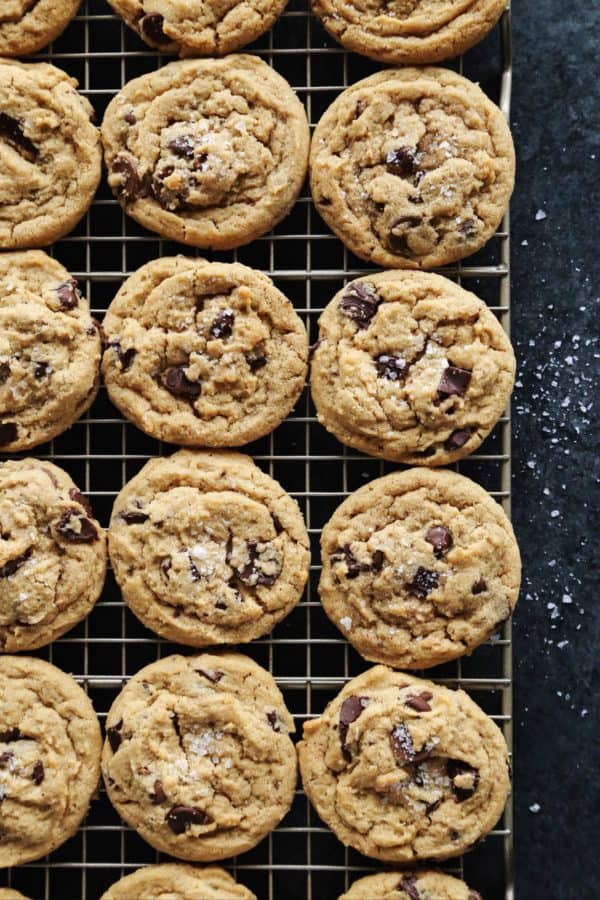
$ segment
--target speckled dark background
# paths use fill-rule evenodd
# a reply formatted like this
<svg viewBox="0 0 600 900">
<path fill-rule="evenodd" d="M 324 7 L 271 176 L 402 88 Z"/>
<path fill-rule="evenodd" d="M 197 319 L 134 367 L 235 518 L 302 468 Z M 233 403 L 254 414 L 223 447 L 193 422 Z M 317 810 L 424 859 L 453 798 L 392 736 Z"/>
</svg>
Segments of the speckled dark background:
<svg viewBox="0 0 600 900">
<path fill-rule="evenodd" d="M 515 773 L 517 900 L 596 900 L 600 895 L 598 836 L 600 829 L 598 712 L 600 637 L 600 604 L 598 600 L 598 430 L 597 407 L 600 266 L 598 212 L 600 204 L 600 3 L 581 0 L 566 4 L 564 0 L 516 1 L 513 10 L 515 73 L 512 116 L 520 173 L 512 206 L 513 339 L 519 360 L 519 378 L 514 400 L 514 522 L 522 549 L 525 580 L 513 631 L 516 685 Z"/>
</svg>

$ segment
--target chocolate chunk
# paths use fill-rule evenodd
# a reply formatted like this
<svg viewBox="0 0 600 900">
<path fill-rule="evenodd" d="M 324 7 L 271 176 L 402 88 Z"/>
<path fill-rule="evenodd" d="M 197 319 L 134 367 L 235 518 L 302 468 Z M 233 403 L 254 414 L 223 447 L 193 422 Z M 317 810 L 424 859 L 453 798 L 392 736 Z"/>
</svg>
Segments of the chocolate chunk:
<svg viewBox="0 0 600 900">
<path fill-rule="evenodd" d="M 4 731 L 0 732 L 0 743 L 7 743 L 16 741 L 21 738 L 21 733 L 19 727 L 12 727 Z"/>
<path fill-rule="evenodd" d="M 391 356 L 386 354 L 382 354 L 375 358 L 375 365 L 378 376 L 391 381 L 399 381 L 405 373 L 407 368 L 407 363 L 401 356 Z"/>
<path fill-rule="evenodd" d="M 4 384 L 8 379 L 10 375 L 11 371 L 10 367 L 8 363 L 2 363 L 0 366 L 0 384 Z"/>
<path fill-rule="evenodd" d="M 198 674 L 204 677 L 213 683 L 217 684 L 224 676 L 223 672 L 218 670 L 200 669 L 199 670 L 195 670 Z"/>
<path fill-rule="evenodd" d="M 226 309 L 219 312 L 215 318 L 210 329 L 211 337 L 224 339 L 230 337 L 232 333 L 234 321 L 234 313 L 230 310 Z"/>
<path fill-rule="evenodd" d="M 464 396 L 468 388 L 471 378 L 472 371 L 453 366 L 448 366 L 443 372 L 438 385 L 438 398 L 442 400 L 454 395 L 459 396 Z"/>
<path fill-rule="evenodd" d="M 62 309 L 67 310 L 75 308 L 78 304 L 81 297 L 78 287 L 78 282 L 74 279 L 69 279 L 58 285 L 54 290 L 58 297 Z"/>
<path fill-rule="evenodd" d="M 159 805 L 167 801 L 167 796 L 164 790 L 163 784 L 161 780 L 157 779 L 154 783 L 154 787 L 153 792 L 150 796 L 151 803 L 154 805 Z"/>
<path fill-rule="evenodd" d="M 413 255 L 412 251 L 408 244 L 407 235 L 407 230 L 419 227 L 422 223 L 422 218 L 415 216 L 404 216 L 395 220 L 391 227 L 388 237 L 388 242 L 389 246 L 392 251 L 401 255 L 409 256 Z"/>
<path fill-rule="evenodd" d="M 7 578 L 16 573 L 29 558 L 32 554 L 32 548 L 28 548 L 24 553 L 6 562 L 0 569 L 0 578 Z"/>
<path fill-rule="evenodd" d="M 264 573 L 256 564 L 259 559 L 259 555 L 257 541 L 246 541 L 246 543 L 249 560 L 242 570 L 236 570 L 237 577 L 243 582 L 250 585 L 260 585 L 270 587 L 275 583 L 280 574 L 280 570 L 275 573 L 269 574 Z"/>
<path fill-rule="evenodd" d="M 32 780 L 35 785 L 38 786 L 43 782 L 45 775 L 44 766 L 42 761 L 37 761 L 33 767 L 32 776 Z"/>
<path fill-rule="evenodd" d="M 246 360 L 252 373 L 256 372 L 267 364 L 267 358 L 263 350 L 259 347 L 255 348 L 246 355 Z"/>
<path fill-rule="evenodd" d="M 94 524 L 87 518 L 81 515 L 80 510 L 69 510 L 62 515 L 56 526 L 57 532 L 65 539 L 72 543 L 90 543 L 98 539 L 98 533 Z"/>
<path fill-rule="evenodd" d="M 405 147 L 400 147 L 388 152 L 386 158 L 386 167 L 391 173 L 403 176 L 409 176 L 413 175 L 418 171 L 418 167 L 415 148 Z"/>
<path fill-rule="evenodd" d="M 189 159 L 193 158 L 194 154 L 194 141 L 190 136 L 184 135 L 171 139 L 168 144 L 168 147 L 176 156 Z"/>
<path fill-rule="evenodd" d="M 347 572 L 346 578 L 354 579 L 362 572 L 372 571 L 372 566 L 364 563 L 359 563 L 354 556 L 352 552 L 349 544 L 345 544 L 342 548 L 337 548 L 335 554 L 332 558 L 332 563 L 342 561 L 346 564 Z M 341 557 L 337 554 L 342 554 Z"/>
<path fill-rule="evenodd" d="M 478 228 L 478 223 L 473 219 L 467 219 L 462 221 L 458 224 L 457 229 L 458 233 L 466 239 L 468 240 L 472 238 L 477 234 Z"/>
<path fill-rule="evenodd" d="M 406 585 L 408 592 L 422 599 L 423 599 L 433 590 L 437 587 L 439 579 L 438 573 L 433 571 L 428 570 L 419 566 L 412 581 Z"/>
<path fill-rule="evenodd" d="M 93 516 L 93 511 L 89 499 L 82 493 L 76 489 L 70 489 L 69 494 L 70 498 L 75 502 L 79 503 L 83 507 L 86 512 L 88 516 Z"/>
<path fill-rule="evenodd" d="M 411 735 L 405 724 L 401 723 L 394 726 L 390 736 L 390 742 L 392 751 L 396 760 L 402 764 L 411 762 L 415 760 L 415 750 Z"/>
<path fill-rule="evenodd" d="M 418 694 L 410 695 L 404 700 L 404 705 L 420 712 L 426 712 L 431 711 L 431 707 L 428 701 L 430 701 L 433 697 L 433 693 L 425 691 Z"/>
<path fill-rule="evenodd" d="M 34 377 L 39 380 L 47 376 L 51 371 L 51 366 L 45 362 L 37 363 L 34 372 Z"/>
<path fill-rule="evenodd" d="M 131 509 L 120 513 L 119 516 L 127 525 L 140 524 L 148 520 L 149 516 L 147 513 L 139 509 Z"/>
<path fill-rule="evenodd" d="M 269 712 L 266 715 L 268 722 L 273 731 L 280 733 L 281 731 L 281 721 L 276 710 Z"/>
<path fill-rule="evenodd" d="M 14 442 L 17 438 L 18 434 L 17 424 L 10 422 L 0 422 L 0 445 L 3 445 Z"/>
<path fill-rule="evenodd" d="M 445 442 L 444 446 L 446 450 L 451 451 L 461 448 L 469 439 L 471 435 L 471 430 L 467 429 L 458 429 L 453 432 Z"/>
<path fill-rule="evenodd" d="M 426 805 L 426 814 L 428 816 L 438 808 L 441 804 L 443 798 L 440 798 Z"/>
<path fill-rule="evenodd" d="M 39 151 L 35 144 L 23 133 L 21 122 L 4 112 L 0 112 L 0 138 L 4 139 L 10 146 L 24 157 L 29 162 L 35 162 L 39 155 Z"/>
<path fill-rule="evenodd" d="M 372 556 L 371 571 L 375 573 L 381 571 L 385 558 L 383 551 L 377 549 Z"/>
<path fill-rule="evenodd" d="M 122 718 L 115 726 L 108 727 L 106 730 L 106 735 L 113 753 L 116 753 L 123 740 L 121 732 L 123 724 Z"/>
<path fill-rule="evenodd" d="M 411 900 L 421 900 L 421 896 L 416 886 L 416 875 L 408 874 L 403 877 L 398 886 L 399 890 L 403 891 Z"/>
<path fill-rule="evenodd" d="M 463 802 L 472 796 L 477 789 L 480 779 L 479 771 L 463 761 L 448 759 L 447 764 L 447 773 L 452 783 L 452 790 L 458 803 Z M 464 781 L 465 775 L 468 782 L 468 786 L 457 784 L 454 782 L 461 777 Z"/>
<path fill-rule="evenodd" d="M 121 153 L 116 156 L 111 165 L 111 173 L 121 175 L 117 189 L 118 195 L 126 202 L 136 199 L 142 192 L 142 181 L 135 160 L 129 154 Z"/>
<path fill-rule="evenodd" d="M 276 534 L 278 535 L 282 533 L 284 529 L 277 515 L 271 512 L 271 516 Z"/>
<path fill-rule="evenodd" d="M 450 840 L 454 842 L 458 840 L 460 837 L 460 833 L 454 829 L 450 829 L 448 833 Z"/>
<path fill-rule="evenodd" d="M 203 825 L 210 821 L 205 812 L 199 809 L 182 805 L 176 805 L 167 813 L 165 820 L 173 832 L 178 835 L 185 833 L 187 829 L 193 825 Z"/>
<path fill-rule="evenodd" d="M 185 373 L 185 369 L 180 366 L 174 366 L 165 370 L 161 377 L 161 381 L 164 387 L 171 393 L 176 396 L 184 397 L 187 399 L 196 399 L 201 393 L 201 384 L 188 379 Z"/>
<path fill-rule="evenodd" d="M 143 36 L 152 43 L 159 45 L 164 45 L 168 44 L 172 41 L 165 33 L 163 29 L 164 17 L 159 14 L 145 15 L 140 21 L 140 26 Z"/>
<path fill-rule="evenodd" d="M 6 751 L 0 754 L 0 769 L 4 769 L 8 767 L 12 762 L 15 758 L 15 754 L 11 751 Z"/>
<path fill-rule="evenodd" d="M 472 594 L 476 595 L 481 593 L 487 590 L 487 584 L 484 578 L 480 577 L 472 584 L 471 590 Z"/>
<path fill-rule="evenodd" d="M 132 110 L 127 112 L 124 116 L 124 120 L 127 124 L 132 125 L 136 124 L 137 120 L 135 114 Z"/>
<path fill-rule="evenodd" d="M 351 756 L 346 744 L 346 739 L 349 725 L 359 718 L 367 704 L 368 698 L 363 696 L 357 696 L 353 695 L 344 700 L 341 707 L 339 721 L 339 735 L 343 757 L 347 760 L 350 760 Z"/>
<path fill-rule="evenodd" d="M 381 302 L 381 298 L 371 283 L 367 282 L 356 282 L 347 286 L 338 305 L 340 311 L 355 322 L 359 329 L 367 329 Z"/>
<path fill-rule="evenodd" d="M 117 352 L 117 355 L 120 362 L 122 371 L 128 371 L 130 368 L 136 355 L 136 351 L 135 348 L 129 348 L 123 352 L 119 344 Z"/>
<path fill-rule="evenodd" d="M 446 526 L 441 525 L 430 528 L 425 538 L 426 541 L 432 545 L 434 554 L 437 559 L 441 558 L 450 550 L 453 545 L 453 539 L 450 531 Z"/>
</svg>

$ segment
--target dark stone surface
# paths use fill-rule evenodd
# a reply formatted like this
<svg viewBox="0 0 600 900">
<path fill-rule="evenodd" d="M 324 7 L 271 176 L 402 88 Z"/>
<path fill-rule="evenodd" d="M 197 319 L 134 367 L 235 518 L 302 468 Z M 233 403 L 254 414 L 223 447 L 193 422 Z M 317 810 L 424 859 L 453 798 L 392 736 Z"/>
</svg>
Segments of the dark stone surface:
<svg viewBox="0 0 600 900">
<path fill-rule="evenodd" d="M 514 402 L 514 521 L 523 554 L 524 582 L 514 630 L 516 689 L 515 724 L 515 781 L 517 900 L 548 898 L 584 900 L 600 897 L 600 880 L 597 849 L 600 815 L 597 785 L 600 750 L 598 739 L 600 605 L 597 598 L 598 462 L 597 388 L 598 374 L 598 298 L 600 294 L 600 266 L 598 217 L 600 170 L 600 101 L 599 97 L 600 5 L 579 0 L 565 8 L 564 0 L 546 0 L 533 4 L 516 0 L 513 16 L 515 59 L 513 126 L 519 161 L 518 183 L 512 206 L 513 338 L 519 361 L 519 380 Z"/>
</svg>

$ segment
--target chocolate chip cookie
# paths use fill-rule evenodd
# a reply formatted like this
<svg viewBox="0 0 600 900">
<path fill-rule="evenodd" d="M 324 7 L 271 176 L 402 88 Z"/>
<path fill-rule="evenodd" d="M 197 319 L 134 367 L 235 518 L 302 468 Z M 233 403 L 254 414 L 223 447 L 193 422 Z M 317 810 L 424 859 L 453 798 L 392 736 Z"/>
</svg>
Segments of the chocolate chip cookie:
<svg viewBox="0 0 600 900">
<path fill-rule="evenodd" d="M 338 900 L 484 900 L 479 893 L 471 889 L 462 881 L 441 872 L 430 870 L 417 870 L 413 871 L 382 872 L 356 880 L 349 890 L 341 896 Z"/>
<path fill-rule="evenodd" d="M 138 34 L 147 44 L 164 52 L 175 52 L 182 56 L 221 56 L 234 51 L 253 41 L 273 26 L 285 7 L 287 0 L 191 0 L 182 3 L 178 0 L 107 0 L 110 4 Z"/>
<path fill-rule="evenodd" d="M 122 490 L 115 501 L 109 529 L 109 551 L 114 573 L 128 605 L 144 624 L 167 639 L 194 646 L 244 643 L 267 633 L 298 604 L 307 578 L 310 558 L 307 532 L 298 505 L 277 482 L 261 471 L 249 457 L 240 454 L 181 450 L 170 457 L 151 460 Z"/>
<path fill-rule="evenodd" d="M 506 0 L 392 0 L 388 3 L 381 0 L 312 0 L 312 10 L 332 37 L 339 41 L 346 49 L 368 56 L 378 61 L 398 65 L 434 63 L 459 55 L 483 39 L 499 19 L 506 6 Z"/>
<path fill-rule="evenodd" d="M 344 91 L 324 113 L 314 133 L 311 152 L 311 185 L 314 202 L 323 219 L 354 254 L 384 267 L 428 269 L 454 262 L 479 250 L 494 233 L 506 211 L 514 183 L 515 156 L 511 134 L 502 113 L 473 82 L 449 70 L 429 67 L 384 70 L 360 81 Z"/>
<path fill-rule="evenodd" d="M 26 55 L 36 52 L 59 36 L 76 13 L 81 0 L 4 0 L 0 6 L 0 56 L 9 57 Z"/>
<path fill-rule="evenodd" d="M 112 705 L 107 718 L 107 735 L 102 757 L 102 767 L 109 798 L 124 820 L 156 849 L 182 859 L 202 861 L 221 860 L 255 847 L 279 822 L 291 806 L 296 784 L 296 759 L 289 733 L 294 731 L 293 720 L 271 675 L 250 659 L 235 652 L 184 657 L 173 655 L 145 667 L 131 679 Z"/>
<path fill-rule="evenodd" d="M 2 826 L 0 837 L 0 867 L 9 867 L 41 858 L 63 843 L 75 833 L 86 813 L 99 781 L 100 769 L 101 735 L 98 720 L 87 696 L 71 677 L 45 661 L 21 656 L 0 656 L 0 811 Z"/>
<path fill-rule="evenodd" d="M 17 891 L 10 888 L 0 888 L 0 900 L 28 900 L 22 894 Z"/>
<path fill-rule="evenodd" d="M 319 717 L 304 723 L 304 739 L 298 746 L 301 774 L 305 791 L 318 814 L 344 844 L 368 856 L 396 863 L 413 863 L 427 859 L 442 859 L 460 855 L 489 832 L 501 816 L 509 791 L 509 773 L 506 743 L 497 725 L 461 690 L 456 691 L 378 665 L 350 681 Z"/>
<path fill-rule="evenodd" d="M 58 68 L 45 63 L 25 64 L 0 59 L 0 249 L 22 249 L 49 245 L 72 230 L 90 206 L 101 176 L 101 149 L 98 129 L 90 122 L 94 111 L 88 101 L 76 91 L 77 82 Z"/>
<path fill-rule="evenodd" d="M 98 522 L 94 519 L 88 499 L 82 494 L 66 472 L 49 462 L 31 459 L 5 461 L 0 466 L 0 651 L 11 652 L 34 649 L 53 641 L 83 619 L 90 611 L 101 593 L 106 572 L 106 538 Z"/>
<path fill-rule="evenodd" d="M 226 249 L 246 244 L 273 228 L 290 210 L 296 201 L 306 174 L 309 140 L 308 122 L 302 105 L 286 81 L 257 56 L 233 55 L 224 58 L 175 62 L 127 83 L 109 104 L 101 127 L 110 186 L 126 212 L 141 224 L 163 236 L 201 248 Z"/>
<path fill-rule="evenodd" d="M 90 315 L 88 302 L 79 292 L 77 284 L 64 267 L 41 251 L 0 254 L 0 451 L 6 453 L 26 450 L 54 438 L 68 428 L 89 408 L 98 391 L 101 342 L 98 326 Z"/>
<path fill-rule="evenodd" d="M 248 889 L 236 882 L 228 872 L 216 866 L 200 868 L 183 864 L 161 864 L 141 868 L 119 880 L 104 893 L 101 900 L 156 900 L 160 897 L 177 898 L 177 900 L 257 900 L 256 896 Z"/>
<path fill-rule="evenodd" d="M 510 523 L 501 507 L 483 489 L 469 479 L 450 471 L 416 468 L 386 475 L 357 490 L 340 505 L 323 530 L 321 544 L 323 566 L 319 588 L 322 604 L 331 620 L 364 658 L 402 668 L 427 668 L 470 652 L 492 635 L 512 613 L 518 597 L 521 567 L 518 547 Z"/>
<path fill-rule="evenodd" d="M 289 300 L 262 274 L 240 264 L 215 263 L 181 257 L 166 257 L 145 265 L 126 281 L 111 304 L 103 323 L 107 346 L 102 367 L 109 396 L 122 413 L 151 436 L 177 444 L 215 447 L 238 446 L 268 434 L 286 417 L 298 399 L 305 383 L 309 344 L 304 326 Z"/>
<path fill-rule="evenodd" d="M 311 387 L 319 421 L 342 442 L 361 451 L 393 461 L 437 466 L 451 463 L 474 451 L 489 434 L 507 405 L 514 382 L 515 360 L 509 338 L 492 312 L 476 296 L 443 277 L 428 273 L 395 270 L 352 281 L 333 298 L 319 320 L 319 341 L 312 360 Z"/>
</svg>

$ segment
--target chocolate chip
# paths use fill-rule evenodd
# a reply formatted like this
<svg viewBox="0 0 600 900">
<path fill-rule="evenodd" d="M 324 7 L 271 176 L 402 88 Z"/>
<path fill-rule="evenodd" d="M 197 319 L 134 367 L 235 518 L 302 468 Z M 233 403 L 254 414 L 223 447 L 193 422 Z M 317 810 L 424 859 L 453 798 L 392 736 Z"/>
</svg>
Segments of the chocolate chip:
<svg viewBox="0 0 600 900">
<path fill-rule="evenodd" d="M 282 533 L 284 529 L 277 515 L 272 512 L 271 516 L 276 534 L 278 535 Z"/>
<path fill-rule="evenodd" d="M 476 595 L 481 593 L 487 590 L 487 584 L 484 578 L 480 577 L 472 584 L 471 590 L 472 594 Z"/>
<path fill-rule="evenodd" d="M 10 367 L 8 363 L 2 363 L 0 366 L 0 384 L 4 384 L 10 376 L 11 371 Z"/>
<path fill-rule="evenodd" d="M 442 797 L 433 802 L 426 805 L 426 815 L 429 815 L 436 810 L 440 806 L 442 802 Z"/>
<path fill-rule="evenodd" d="M 448 833 L 449 835 L 450 840 L 454 842 L 458 840 L 460 837 L 460 833 L 454 829 L 450 829 Z"/>
<path fill-rule="evenodd" d="M 177 805 L 172 807 L 165 817 L 166 822 L 174 833 L 178 835 L 185 833 L 187 829 L 193 825 L 203 825 L 210 821 L 205 812 L 199 809 L 182 805 Z"/>
<path fill-rule="evenodd" d="M 136 124 L 137 120 L 137 119 L 134 112 L 132 111 L 128 111 L 124 116 L 124 120 L 127 124 L 132 125 Z"/>
<path fill-rule="evenodd" d="M 119 341 L 112 341 L 107 345 L 114 350 L 120 362 L 122 371 L 126 371 L 130 369 L 136 354 L 135 348 L 129 348 L 123 352 Z"/>
<path fill-rule="evenodd" d="M 150 15 L 145 15 L 140 21 L 140 27 L 144 37 L 153 43 L 159 45 L 164 45 L 168 44 L 172 41 L 165 33 L 163 29 L 164 17 L 159 14 L 154 14 Z"/>
<path fill-rule="evenodd" d="M 386 158 L 386 167 L 391 173 L 403 176 L 409 176 L 413 175 L 418 171 L 418 167 L 415 149 L 408 147 L 400 147 L 388 152 Z"/>
<path fill-rule="evenodd" d="M 411 582 L 406 585 L 408 592 L 422 599 L 423 599 L 433 590 L 437 587 L 439 579 L 438 573 L 433 571 L 428 570 L 419 566 Z"/>
<path fill-rule="evenodd" d="M 372 556 L 371 571 L 375 573 L 381 571 L 385 558 L 383 551 L 379 550 L 375 550 Z"/>
<path fill-rule="evenodd" d="M 434 554 L 437 559 L 442 557 L 450 550 L 453 545 L 453 539 L 450 531 L 446 526 L 441 525 L 430 528 L 426 535 L 425 540 L 432 545 Z"/>
<path fill-rule="evenodd" d="M 75 488 L 71 488 L 69 492 L 69 497 L 77 503 L 84 508 L 88 516 L 93 516 L 92 505 L 86 496 L 79 491 Z"/>
<path fill-rule="evenodd" d="M 0 569 L 0 578 L 7 578 L 16 573 L 29 558 L 32 554 L 32 548 L 28 548 L 24 553 L 6 562 Z"/>
<path fill-rule="evenodd" d="M 151 803 L 154 805 L 159 805 L 167 801 L 167 796 L 164 790 L 163 784 L 161 780 L 157 779 L 154 783 L 154 787 L 153 792 L 150 796 Z"/>
<path fill-rule="evenodd" d="M 90 543 L 98 539 L 98 533 L 94 524 L 87 518 L 82 516 L 78 510 L 69 510 L 62 515 L 56 526 L 57 532 L 65 539 L 72 543 Z"/>
<path fill-rule="evenodd" d="M 271 711 L 266 714 L 266 717 L 272 730 L 278 733 L 282 732 L 281 731 L 281 721 L 277 712 L 275 711 Z"/>
<path fill-rule="evenodd" d="M 171 139 L 168 144 L 168 147 L 176 156 L 189 159 L 193 158 L 194 154 L 194 140 L 189 136 L 184 135 Z"/>
<path fill-rule="evenodd" d="M 19 727 L 12 727 L 4 731 L 0 732 L 0 743 L 7 743 L 16 741 L 21 738 L 21 733 Z"/>
<path fill-rule="evenodd" d="M 196 399 L 201 393 L 202 388 L 200 383 L 189 380 L 186 375 L 184 367 L 178 366 L 174 366 L 165 370 L 161 377 L 161 381 L 164 387 L 171 393 L 176 396 L 181 396 L 190 399 Z"/>
<path fill-rule="evenodd" d="M 366 107 L 365 100 L 364 102 L 362 99 L 357 101 L 355 105 L 354 118 L 358 118 L 363 112 Z"/>
<path fill-rule="evenodd" d="M 356 578 L 360 573 L 370 571 L 372 569 L 371 565 L 358 562 L 354 556 L 349 544 L 345 544 L 342 548 L 337 548 L 331 562 L 335 563 L 342 560 L 346 565 L 347 573 L 346 577 L 350 579 Z M 337 554 L 342 554 L 341 557 Z"/>
<path fill-rule="evenodd" d="M 426 712 L 431 711 L 431 707 L 428 701 L 429 701 L 433 698 L 433 694 L 431 692 L 425 691 L 418 694 L 410 695 L 404 700 L 404 705 L 420 712 Z"/>
<path fill-rule="evenodd" d="M 51 371 L 51 366 L 45 362 L 35 364 L 34 377 L 39 380 L 47 376 Z"/>
<path fill-rule="evenodd" d="M 433 746 L 424 745 L 420 751 L 416 750 L 409 730 L 404 723 L 399 723 L 393 729 L 390 736 L 390 742 L 392 751 L 397 762 L 403 765 L 407 763 L 420 762 L 430 757 L 433 750 Z"/>
<path fill-rule="evenodd" d="M 113 753 L 116 753 L 123 740 L 121 732 L 123 724 L 122 718 L 115 726 L 108 727 L 106 730 L 106 735 Z"/>
<path fill-rule="evenodd" d="M 127 525 L 140 524 L 148 520 L 149 516 L 148 514 L 141 510 L 135 509 L 120 512 L 119 516 Z"/>
<path fill-rule="evenodd" d="M 122 176 L 116 189 L 121 198 L 126 202 L 136 199 L 142 192 L 142 183 L 135 160 L 129 154 L 121 153 L 116 156 L 111 165 L 111 172 Z"/>
<path fill-rule="evenodd" d="M 198 669 L 200 670 L 195 670 L 198 674 L 204 677 L 210 681 L 215 684 L 219 683 L 224 676 L 223 672 L 218 670 L 202 669 Z"/>
<path fill-rule="evenodd" d="M 346 739 L 349 725 L 358 719 L 367 704 L 368 697 L 353 695 L 345 699 L 342 704 L 340 711 L 339 722 L 339 736 L 343 755 L 348 761 L 350 758 L 350 753 L 346 746 Z"/>
<path fill-rule="evenodd" d="M 249 560 L 241 570 L 236 570 L 237 577 L 243 582 L 250 585 L 260 585 L 269 587 L 273 585 L 280 575 L 280 571 L 270 574 L 264 573 L 256 564 L 260 557 L 258 550 L 258 542 L 253 540 L 246 543 Z"/>
<path fill-rule="evenodd" d="M 442 374 L 438 386 L 438 398 L 442 400 L 454 395 L 459 396 L 464 396 L 468 388 L 471 378 L 472 371 L 453 366 L 448 366 Z"/>
<path fill-rule="evenodd" d="M 392 225 L 388 237 L 388 242 L 389 246 L 392 251 L 401 255 L 412 255 L 412 251 L 408 244 L 407 235 L 407 230 L 419 227 L 422 223 L 422 218 L 414 216 L 404 216 L 395 220 Z"/>
<path fill-rule="evenodd" d="M 180 744 L 182 744 L 182 735 L 179 721 L 179 717 L 176 711 L 171 714 L 171 719 L 173 726 L 175 732 L 178 738 Z"/>
<path fill-rule="evenodd" d="M 451 434 L 444 444 L 445 450 L 451 451 L 459 449 L 467 443 L 471 435 L 471 430 L 465 429 L 458 429 L 451 433 Z"/>
<path fill-rule="evenodd" d="M 18 433 L 17 424 L 10 422 L 2 422 L 0 425 L 0 445 L 11 443 L 17 439 Z"/>
<path fill-rule="evenodd" d="M 230 310 L 223 310 L 218 313 L 213 322 L 210 329 L 211 337 L 223 339 L 231 336 L 234 322 L 234 313 Z"/>
<path fill-rule="evenodd" d="M 38 761 L 33 765 L 32 776 L 32 780 L 35 785 L 38 786 L 43 782 L 45 775 L 44 766 L 42 761 Z"/>
<path fill-rule="evenodd" d="M 401 356 L 391 356 L 386 354 L 382 354 L 375 358 L 375 366 L 378 376 L 391 381 L 399 381 L 405 373 L 407 368 L 407 363 Z"/>
<path fill-rule="evenodd" d="M 368 327 L 381 302 L 381 298 L 371 283 L 367 282 L 355 282 L 347 286 L 339 302 L 338 307 L 342 313 L 354 321 L 360 330 Z"/>
<path fill-rule="evenodd" d="M 267 364 L 267 358 L 263 350 L 260 348 L 255 348 L 246 355 L 246 360 L 252 373 L 256 372 Z"/>
<path fill-rule="evenodd" d="M 23 133 L 21 122 L 4 112 L 0 112 L 0 138 L 4 139 L 10 146 L 18 152 L 29 162 L 35 162 L 39 155 L 39 151 L 35 144 Z"/>
<path fill-rule="evenodd" d="M 16 757 L 12 751 L 6 751 L 0 754 L 0 769 L 4 769 L 8 767 Z"/>
<path fill-rule="evenodd" d="M 458 233 L 468 240 L 474 237 L 477 233 L 478 229 L 478 225 L 476 221 L 472 219 L 466 219 L 468 220 L 461 221 L 457 228 Z"/>
<path fill-rule="evenodd" d="M 54 290 L 58 297 L 62 309 L 67 310 L 71 310 L 77 306 L 81 297 L 78 287 L 78 282 L 74 279 L 69 279 L 58 285 Z"/>
<path fill-rule="evenodd" d="M 447 773 L 452 783 L 452 790 L 458 803 L 463 802 L 472 796 L 477 789 L 480 779 L 479 771 L 468 764 L 458 760 L 448 759 L 447 764 Z M 471 783 L 466 787 L 455 784 L 455 780 L 465 775 Z"/>
<path fill-rule="evenodd" d="M 411 874 L 404 876 L 397 887 L 406 894 L 412 900 L 421 900 L 420 894 L 416 886 L 416 876 Z"/>
</svg>

